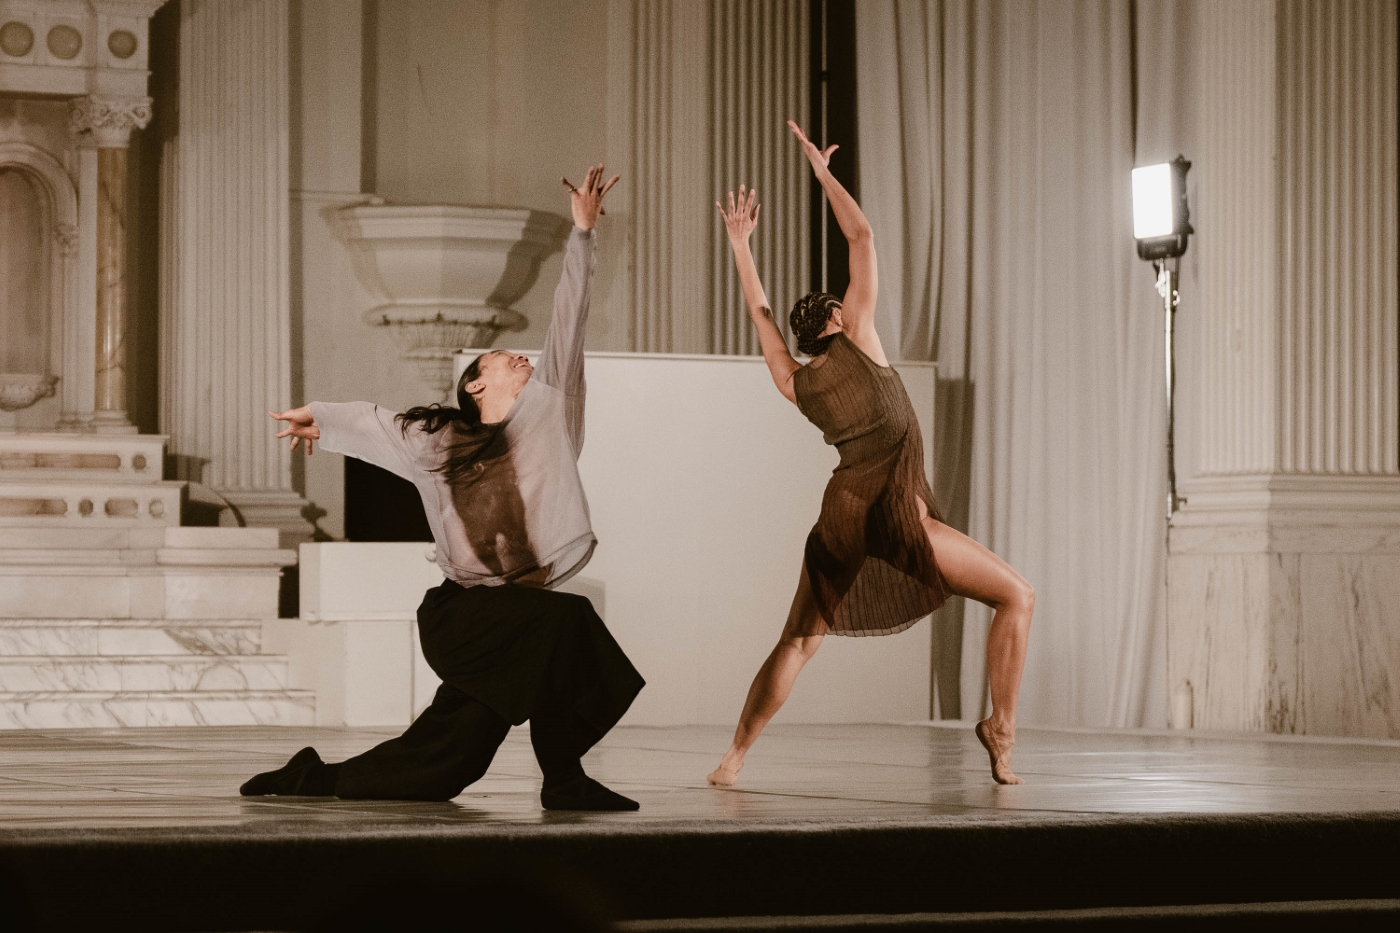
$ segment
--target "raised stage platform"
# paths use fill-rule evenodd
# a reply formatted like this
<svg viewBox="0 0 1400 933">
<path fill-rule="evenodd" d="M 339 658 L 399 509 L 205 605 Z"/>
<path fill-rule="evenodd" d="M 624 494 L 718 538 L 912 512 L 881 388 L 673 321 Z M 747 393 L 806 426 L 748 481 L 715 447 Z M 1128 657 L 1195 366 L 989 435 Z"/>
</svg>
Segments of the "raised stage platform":
<svg viewBox="0 0 1400 933">
<path fill-rule="evenodd" d="M 548 814 L 538 807 L 538 778 L 525 729 L 514 730 L 487 777 L 450 804 L 372 803 L 303 798 L 239 798 L 237 784 L 310 743 L 336 761 L 398 731 L 254 727 L 10 732 L 0 734 L 0 856 L 14 903 L 29 903 L 36 928 L 179 930 L 356 928 L 412 928 L 414 911 L 448 908 L 463 921 L 498 915 L 529 929 L 717 930 L 1082 928 L 1096 926 L 1234 928 L 1247 918 L 1308 923 L 1345 916 L 1349 929 L 1387 928 L 1400 917 L 1400 831 L 1400 742 L 1288 739 L 1177 733 L 1117 733 L 1022 729 L 1015 764 L 1027 784 L 1000 788 L 990 781 L 984 754 L 967 728 L 915 725 L 775 726 L 761 740 L 736 790 L 709 789 L 703 779 L 725 746 L 729 730 L 715 727 L 617 729 L 586 761 L 591 774 L 643 803 L 640 814 Z"/>
</svg>

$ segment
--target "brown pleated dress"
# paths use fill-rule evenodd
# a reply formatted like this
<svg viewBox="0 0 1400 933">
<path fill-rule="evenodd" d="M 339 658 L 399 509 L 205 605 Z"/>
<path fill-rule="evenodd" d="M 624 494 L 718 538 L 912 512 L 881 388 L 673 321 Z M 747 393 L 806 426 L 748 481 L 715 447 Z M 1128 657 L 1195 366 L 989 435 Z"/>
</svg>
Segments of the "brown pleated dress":
<svg viewBox="0 0 1400 933">
<path fill-rule="evenodd" d="M 805 544 L 805 570 L 821 618 L 796 634 L 885 635 L 900 632 L 941 606 L 950 594 L 920 519 L 923 513 L 940 518 L 924 469 L 922 439 L 915 412 L 897 371 L 876 364 L 843 334 L 837 334 L 826 351 L 794 374 L 796 405 L 840 453 L 840 461 L 826 488 L 820 515 Z"/>
</svg>

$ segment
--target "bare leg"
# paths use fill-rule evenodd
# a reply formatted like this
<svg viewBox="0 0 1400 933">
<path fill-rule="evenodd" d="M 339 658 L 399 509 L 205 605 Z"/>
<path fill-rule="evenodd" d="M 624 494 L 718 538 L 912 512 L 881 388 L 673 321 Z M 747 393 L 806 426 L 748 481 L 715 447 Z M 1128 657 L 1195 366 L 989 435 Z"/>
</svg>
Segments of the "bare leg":
<svg viewBox="0 0 1400 933">
<path fill-rule="evenodd" d="M 825 635 L 802 635 L 796 633 L 820 630 L 816 604 L 812 597 L 804 565 L 789 617 L 781 638 L 760 669 L 750 687 L 731 747 L 724 755 L 719 767 L 708 776 L 709 784 L 726 787 L 735 783 L 746 754 L 766 725 L 785 702 L 800 671 L 817 651 Z"/>
<path fill-rule="evenodd" d="M 975 731 L 989 755 L 994 779 L 1001 784 L 1017 784 L 1022 782 L 1010 769 L 1010 753 L 1015 738 L 1017 702 L 1034 605 L 1034 591 L 1030 584 L 1002 559 L 980 544 L 941 522 L 925 517 L 923 522 L 935 554 L 938 565 L 954 594 L 983 602 L 994 610 L 987 646 L 987 664 L 991 690 L 992 712 L 989 718 L 977 724 Z"/>
</svg>

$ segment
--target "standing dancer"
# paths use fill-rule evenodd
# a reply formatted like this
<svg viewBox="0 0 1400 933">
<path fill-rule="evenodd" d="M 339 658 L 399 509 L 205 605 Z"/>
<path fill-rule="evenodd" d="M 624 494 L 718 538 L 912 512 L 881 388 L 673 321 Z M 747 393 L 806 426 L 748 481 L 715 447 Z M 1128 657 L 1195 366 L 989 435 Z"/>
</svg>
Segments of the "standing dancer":
<svg viewBox="0 0 1400 933">
<path fill-rule="evenodd" d="M 573 220 L 553 315 L 536 371 L 524 355 L 501 351 L 485 352 L 468 366 L 457 388 L 458 408 L 427 406 L 396 414 L 368 403 L 314 404 L 271 416 L 288 424 L 277 436 L 304 441 L 366 460 L 415 483 L 422 497 L 446 581 L 426 593 L 417 613 L 423 656 L 443 682 L 433 701 L 402 735 L 339 764 L 325 764 L 313 748 L 301 749 L 282 769 L 257 775 L 240 788 L 243 796 L 284 794 L 366 799 L 449 800 L 483 775 L 511 726 L 530 720 L 531 740 L 543 774 L 542 805 L 549 810 L 637 810 L 639 805 L 586 776 L 579 760 L 619 719 L 645 684 L 585 597 L 553 591 L 587 564 L 596 543 L 576 463 L 584 438 L 584 337 L 590 297 L 595 225 L 604 195 L 617 182 L 592 166 L 581 188 L 562 180 L 570 192 Z"/>
<path fill-rule="evenodd" d="M 733 785 L 750 747 L 787 698 L 802 667 L 816 652 L 825 635 L 885 635 L 903 631 L 955 594 L 984 602 L 995 610 L 987 647 L 993 714 L 974 727 L 989 755 L 994 779 L 1003 784 L 1021 783 L 1008 764 L 1015 733 L 1016 704 L 1033 607 L 1033 588 L 996 554 L 941 522 L 924 470 L 921 437 L 914 411 L 898 374 L 889 366 L 873 322 L 877 291 L 877 266 L 871 227 L 857 204 L 827 168 L 834 145 L 821 151 L 789 120 L 850 246 L 850 284 L 843 301 L 825 293 L 811 293 L 796 301 L 789 318 L 800 350 L 813 358 L 803 367 L 794 360 L 775 322 L 748 243 L 760 212 L 755 193 L 742 188 L 721 208 L 748 308 L 775 384 L 840 452 L 840 462 L 826 488 L 819 518 L 808 538 L 799 583 L 782 636 L 752 682 L 731 747 L 707 779 L 714 785 Z"/>
</svg>

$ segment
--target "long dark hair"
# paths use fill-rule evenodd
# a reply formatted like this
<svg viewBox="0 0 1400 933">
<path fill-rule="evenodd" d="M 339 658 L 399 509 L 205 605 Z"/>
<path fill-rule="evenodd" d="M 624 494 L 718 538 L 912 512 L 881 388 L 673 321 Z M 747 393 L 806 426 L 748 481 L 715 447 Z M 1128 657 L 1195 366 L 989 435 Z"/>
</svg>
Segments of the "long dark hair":
<svg viewBox="0 0 1400 933">
<path fill-rule="evenodd" d="M 822 336 L 821 332 L 826 328 L 834 309 L 841 307 L 841 302 L 836 296 L 823 292 L 811 292 L 796 301 L 790 313 L 790 326 L 797 339 L 797 346 L 800 352 L 814 357 L 825 353 L 835 334 Z"/>
<path fill-rule="evenodd" d="M 443 473 L 450 482 L 461 479 L 480 461 L 496 454 L 497 441 L 503 439 L 501 424 L 486 424 L 482 422 L 480 408 L 466 389 L 466 385 L 479 378 L 481 363 L 487 353 L 482 353 L 468 364 L 457 384 L 456 392 L 457 408 L 436 403 L 426 406 L 415 406 L 396 416 L 405 437 L 413 424 L 421 424 L 423 432 L 432 435 L 450 427 L 454 429 L 457 440 L 448 446 L 448 458 L 433 471 Z"/>
</svg>

